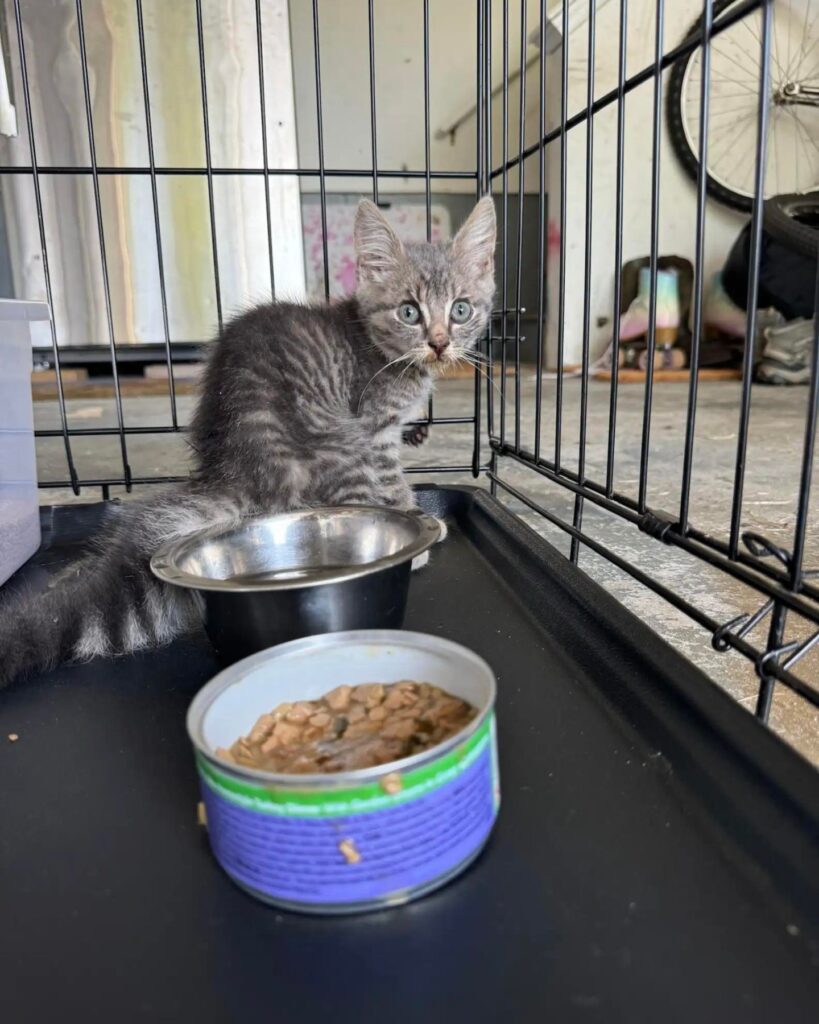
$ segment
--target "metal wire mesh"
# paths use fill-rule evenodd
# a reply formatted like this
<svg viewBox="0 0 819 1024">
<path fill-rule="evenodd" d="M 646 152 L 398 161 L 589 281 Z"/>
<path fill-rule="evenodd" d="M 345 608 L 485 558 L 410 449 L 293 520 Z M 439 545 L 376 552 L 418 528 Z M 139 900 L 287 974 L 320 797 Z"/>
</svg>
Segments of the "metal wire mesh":
<svg viewBox="0 0 819 1024">
<path fill-rule="evenodd" d="M 760 680 L 756 714 L 767 720 L 777 680 L 819 709 L 819 690 L 793 670 L 819 641 L 819 587 L 804 564 L 819 396 L 819 338 L 815 325 L 793 537 L 789 549 L 743 529 L 743 495 L 747 470 L 770 88 L 773 0 L 744 0 L 719 9 L 709 0 L 702 5 L 701 31 L 670 48 L 665 45 L 663 0 L 655 6 L 653 61 L 627 74 L 628 0 L 617 4 L 617 39 L 597 36 L 598 2 L 589 0 L 586 12 L 585 103 L 570 114 L 571 14 L 583 5 L 564 3 L 556 20 L 564 40 L 557 56 L 547 48 L 548 3 L 540 0 L 538 26 L 527 23 L 528 3 L 476 1 L 476 71 L 475 92 L 476 144 L 474 166 L 458 170 L 435 169 L 430 156 L 430 1 L 417 5 L 422 37 L 423 89 L 414 101 L 423 105 L 424 167 L 390 169 L 379 164 L 378 113 L 381 107 L 376 74 L 378 0 L 366 0 L 371 161 L 370 169 L 327 166 L 324 142 L 322 69 L 329 57 L 322 49 L 320 0 L 311 0 L 317 166 L 275 166 L 269 161 L 262 6 L 255 0 L 256 68 L 260 98 L 261 166 L 239 168 L 213 165 L 202 0 L 194 0 L 205 158 L 203 167 L 157 164 L 152 116 L 152 92 L 142 0 L 134 0 L 148 161 L 144 166 L 114 166 L 98 163 L 82 0 L 75 0 L 84 114 L 89 163 L 45 165 L 38 158 L 36 116 L 24 27 L 25 2 L 13 0 L 13 24 L 29 162 L 0 166 L 0 175 L 28 175 L 34 191 L 46 295 L 52 304 L 51 265 L 42 192 L 45 177 L 82 176 L 92 185 L 116 420 L 114 427 L 82 428 L 68 425 L 59 332 L 52 323 L 50 357 L 56 370 L 59 428 L 38 430 L 38 437 L 63 439 L 67 477 L 41 481 L 43 487 L 128 487 L 168 480 L 132 473 L 128 444 L 135 435 L 180 433 L 174 366 L 190 349 L 173 340 L 169 312 L 158 182 L 169 175 L 205 179 L 217 326 L 224 320 L 214 184 L 221 176 L 263 178 L 270 294 L 277 295 L 269 182 L 278 175 L 318 181 L 324 295 L 330 296 L 327 182 L 333 178 L 368 179 L 374 201 L 381 200 L 383 184 L 397 178 L 417 183 L 424 196 L 426 236 L 432 238 L 432 183 L 447 178 L 496 195 L 499 223 L 498 302 L 486 342 L 486 373 L 475 375 L 473 411 L 467 416 L 436 416 L 431 401 L 424 424 L 472 426 L 471 449 L 454 463 L 413 467 L 411 472 L 483 473 L 494 493 L 511 497 L 569 535 L 571 559 L 578 561 L 583 548 L 603 557 L 707 629 L 717 650 L 735 649 L 754 663 Z M 648 366 L 656 357 L 657 285 L 663 194 L 661 177 L 663 73 L 696 50 L 701 53 L 692 332 L 678 509 L 669 513 L 651 503 L 653 374 L 646 375 L 642 407 L 637 486 L 634 494 L 618 485 L 619 348 L 623 249 L 627 97 L 643 86 L 652 89 L 650 183 Z M 755 11 L 761 15 L 748 311 L 739 407 L 734 411 L 737 432 L 729 526 L 725 536 L 698 530 L 692 508 L 706 260 L 705 243 L 711 48 L 719 35 Z M 150 184 L 171 424 L 148 426 L 127 423 L 118 368 L 132 341 L 114 333 L 100 185 L 107 175 L 148 177 Z M 591 368 L 593 261 L 595 257 L 595 119 L 612 109 L 616 116 L 614 163 L 612 364 L 603 473 L 589 472 L 587 458 Z M 584 529 L 584 512 L 590 505 L 746 586 L 749 610 L 724 623 L 674 589 Z M 566 339 L 567 287 L 568 240 L 578 227 L 568 222 L 569 146 L 576 130 L 585 130 L 582 325 L 576 464 L 568 457 Z M 522 272 L 527 260 L 536 263 L 534 430 L 530 439 L 524 429 Z M 81 476 L 71 442 L 82 436 L 113 436 L 119 442 L 121 474 Z M 538 72 L 536 139 L 526 142 L 527 84 L 524 62 L 533 26 L 537 29 L 535 66 Z M 572 495 L 571 516 L 563 515 L 528 492 L 520 467 Z M 559 250 L 550 254 L 547 242 L 547 159 L 558 159 L 557 219 Z M 534 252 L 524 252 L 524 192 L 537 179 L 537 244 Z M 547 355 L 546 306 L 557 308 L 554 364 L 557 368 L 552 399 L 543 387 Z M 616 53 L 616 86 L 597 96 L 595 71 L 601 46 Z M 558 124 L 547 128 L 547 73 L 556 59 L 560 92 Z M 514 12 L 519 31 L 521 70 L 510 69 L 510 16 Z M 496 105 L 493 81 L 497 40 L 501 43 L 501 84 Z M 555 295 L 547 293 L 546 266 L 556 260 Z M 756 644 L 749 633 L 767 622 L 767 641 Z M 517 110 L 510 110 L 511 82 L 518 76 Z M 510 152 L 510 128 L 517 119 L 517 152 Z M 510 197 L 517 197 L 517 217 L 510 213 Z M 787 623 L 800 625 L 788 640 Z"/>
<path fill-rule="evenodd" d="M 323 287 L 325 298 L 330 299 L 330 244 L 328 226 L 327 179 L 336 178 L 370 179 L 373 200 L 380 201 L 379 181 L 417 181 L 423 188 L 427 240 L 432 238 L 433 180 L 474 182 L 478 196 L 483 136 L 479 131 L 473 167 L 462 170 L 436 170 L 430 163 L 430 83 L 429 0 L 423 0 L 418 11 L 423 33 L 423 93 L 416 98 L 424 110 L 424 167 L 415 169 L 382 167 L 378 164 L 375 0 L 368 0 L 372 164 L 371 169 L 328 167 L 325 160 L 322 85 L 321 15 L 319 0 L 311 0 L 318 160 L 315 167 L 270 165 L 267 130 L 262 1 L 255 0 L 256 60 L 259 87 L 262 166 L 239 168 L 213 165 L 203 0 L 193 0 L 204 145 L 204 166 L 169 166 L 156 163 L 143 0 L 134 0 L 138 32 L 138 50 L 148 161 L 146 166 L 106 165 L 98 162 L 85 26 L 87 17 L 82 0 L 74 0 L 83 99 L 84 131 L 88 138 L 88 164 L 42 164 L 38 159 L 36 123 L 24 19 L 37 13 L 23 0 L 13 0 L 15 46 L 18 51 L 22 107 L 31 162 L 0 164 L 0 175 L 29 175 L 34 187 L 47 301 L 53 306 L 42 182 L 45 178 L 81 176 L 92 181 L 96 232 L 107 329 L 106 343 L 115 405 L 116 427 L 78 427 L 68 424 L 61 359 L 61 339 L 56 320 L 52 320 L 51 360 L 56 371 L 60 427 L 36 430 L 37 438 L 63 438 L 68 478 L 41 479 L 42 488 L 100 488 L 106 498 L 111 487 L 157 484 L 175 481 L 178 477 L 134 475 L 130 465 L 128 443 L 130 436 L 184 432 L 179 416 L 174 366 L 191 355 L 191 343 L 182 345 L 171 339 L 158 180 L 170 176 L 204 179 L 207 187 L 207 205 L 217 329 L 221 330 L 224 318 L 214 182 L 218 177 L 265 179 L 265 219 L 271 296 L 276 298 L 269 182 L 275 175 L 319 182 Z M 163 349 L 167 372 L 171 425 L 129 425 L 124 411 L 120 364 L 132 354 L 134 339 L 116 336 L 108 271 L 107 241 L 101 202 L 100 180 L 106 176 L 129 177 L 148 176 L 150 180 L 163 330 Z M 419 425 L 442 427 L 472 424 L 474 444 L 461 463 L 411 466 L 411 474 L 480 472 L 480 389 L 476 383 L 474 413 L 461 416 L 436 415 L 432 399 Z M 82 476 L 77 470 L 72 438 L 116 436 L 120 450 L 121 474 Z M 477 60 L 476 103 L 482 104 L 482 62 Z M 476 52 L 483 53 L 482 38 L 475 38 Z M 484 19 L 478 18 L 478 33 L 483 33 Z M 140 346 L 140 354 L 147 359 L 147 346 Z"/>
<path fill-rule="evenodd" d="M 738 650 L 755 664 L 759 682 L 756 714 L 767 721 L 777 680 L 818 708 L 819 691 L 793 668 L 819 643 L 819 591 L 803 566 L 816 432 L 819 336 L 814 322 L 811 371 L 792 546 L 786 548 L 743 527 L 743 493 L 747 469 L 769 103 L 773 4 L 764 0 L 732 4 L 715 19 L 713 2 L 702 4 L 701 31 L 671 49 L 664 48 L 664 1 L 658 0 L 654 12 L 654 62 L 626 76 L 627 0 L 619 3 L 619 39 L 603 44 L 617 47 L 617 86 L 602 96 L 595 96 L 597 2 L 590 0 L 587 7 L 586 102 L 575 114 L 568 116 L 570 52 L 569 3 L 562 6 L 561 95 L 559 125 L 545 131 L 541 101 L 538 139 L 526 146 L 521 123 L 518 153 L 510 157 L 507 144 L 510 77 L 507 62 L 510 4 L 503 4 L 501 31 L 503 35 L 502 158 L 489 177 L 500 185 L 503 307 L 506 303 L 506 252 L 515 233 L 507 218 L 511 170 L 519 170 L 518 189 L 522 189 L 525 160 L 536 155 L 541 167 L 544 153 L 552 143 L 559 147 L 560 178 L 557 369 L 552 453 L 546 456 L 542 437 L 544 334 L 538 330 L 534 433 L 530 444 L 523 436 L 520 385 L 520 323 L 516 318 L 513 336 L 515 391 L 511 397 L 501 377 L 498 416 L 489 397 L 490 478 L 494 492 L 509 496 L 570 536 L 570 559 L 577 561 L 585 547 L 650 589 L 709 631 L 716 651 Z M 663 72 L 696 49 L 701 51 L 701 88 L 699 96 L 699 172 L 697 181 L 692 333 L 678 510 L 670 513 L 649 503 L 654 383 L 652 372 L 645 375 L 637 491 L 633 495 L 617 488 L 616 453 L 623 223 L 624 101 L 629 94 L 648 82 L 653 90 L 651 133 L 649 300 L 646 365 L 655 365 L 659 231 L 663 207 L 661 176 Z M 694 467 L 705 279 L 705 242 L 711 47 L 720 34 L 756 10 L 761 13 L 760 66 L 754 152 L 755 174 L 746 328 L 733 481 L 728 536 L 713 535 L 697 529 L 691 517 L 692 474 Z M 604 475 L 598 480 L 586 470 L 590 372 L 590 307 L 594 212 L 594 119 L 611 107 L 616 107 L 614 297 L 612 362 Z M 684 587 L 675 590 L 584 529 L 583 514 L 586 502 L 746 585 L 749 611 L 723 623 L 686 596 Z M 566 457 L 564 334 L 566 303 L 566 261 L 574 225 L 567 224 L 566 197 L 571 187 L 567 167 L 569 133 L 585 125 L 585 214 L 582 226 L 583 276 L 583 317 L 576 469 L 568 467 Z M 575 496 L 570 519 L 528 492 L 524 474 L 509 471 L 522 466 Z M 767 621 L 768 638 L 760 645 L 748 635 Z M 500 363 L 508 360 L 509 343 L 501 345 Z M 526 3 L 521 4 L 520 23 L 525 34 Z M 790 623 L 792 637 L 786 640 L 786 622 Z M 540 38 L 540 60 L 544 54 L 544 39 Z"/>
</svg>

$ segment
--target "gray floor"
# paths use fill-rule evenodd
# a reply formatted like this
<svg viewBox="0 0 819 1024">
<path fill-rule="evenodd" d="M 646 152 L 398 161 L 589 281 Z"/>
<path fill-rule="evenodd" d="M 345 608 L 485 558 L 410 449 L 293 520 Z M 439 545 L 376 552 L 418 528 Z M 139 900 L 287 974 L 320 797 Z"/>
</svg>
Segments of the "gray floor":
<svg viewBox="0 0 819 1024">
<path fill-rule="evenodd" d="M 754 388 L 742 517 L 743 529 L 757 531 L 788 548 L 792 547 L 795 505 L 801 463 L 807 388 Z M 641 534 L 634 526 L 587 503 L 583 524 L 588 533 L 722 622 L 757 609 L 761 602 L 749 589 L 679 551 Z M 692 525 L 715 536 L 728 538 L 735 467 L 740 388 L 738 383 L 703 383 L 700 387 L 690 513 Z M 753 709 L 757 688 L 753 668 L 740 654 L 716 654 L 705 630 L 596 554 L 583 550 L 580 566 L 683 652 L 746 707 Z M 650 506 L 676 512 L 679 506 L 688 385 L 655 384 L 650 443 L 648 499 Z M 643 418 L 643 385 L 622 385 L 616 414 L 615 488 L 637 497 Z M 815 763 L 819 764 L 819 714 L 780 684 L 777 688 L 771 720 L 772 727 Z M 143 435 L 128 438 L 128 452 L 134 474 L 148 476 L 185 473 L 187 462 L 184 440 L 178 435 Z M 407 455 L 407 465 L 467 464 L 471 459 L 472 426 L 454 425 L 435 428 L 424 447 Z M 609 384 L 590 384 L 586 466 L 589 477 L 605 480 L 609 409 Z M 573 495 L 507 458 L 501 465 L 501 477 L 552 511 L 571 520 Z M 75 437 L 73 447 L 80 475 L 98 477 L 122 472 L 118 438 Z M 565 466 L 577 468 L 580 384 L 570 379 L 564 389 L 562 458 Z M 81 428 L 116 425 L 113 401 L 85 400 L 69 402 L 70 425 Z M 150 397 L 125 401 L 125 420 L 130 426 L 169 425 L 168 399 Z M 473 398 L 472 382 L 450 381 L 440 386 L 435 415 L 454 416 L 471 413 Z M 40 439 L 38 455 L 41 480 L 65 480 L 65 458 L 61 439 Z M 534 439 L 535 381 L 531 371 L 523 371 L 521 387 L 520 444 L 531 448 Z M 543 381 L 541 435 L 542 455 L 554 456 L 555 382 Z M 561 551 L 568 552 L 567 535 L 513 499 L 508 504 Z M 84 492 L 78 500 L 66 489 L 43 490 L 44 503 L 99 499 L 100 490 Z M 37 427 L 59 426 L 56 405 L 41 402 L 34 405 Z M 805 565 L 819 567 L 819 535 L 809 529 Z M 507 441 L 514 442 L 514 382 L 509 378 L 506 385 L 508 399 Z M 819 673 L 819 655 L 809 654 L 800 665 L 801 677 L 814 681 Z M 790 621 L 787 638 L 808 636 L 806 623 Z M 193 399 L 179 398 L 180 421 L 187 422 Z M 455 475 L 428 479 L 474 483 L 469 475 Z M 764 644 L 767 619 L 752 636 Z M 813 500 L 810 525 L 816 523 L 817 500 Z"/>
</svg>

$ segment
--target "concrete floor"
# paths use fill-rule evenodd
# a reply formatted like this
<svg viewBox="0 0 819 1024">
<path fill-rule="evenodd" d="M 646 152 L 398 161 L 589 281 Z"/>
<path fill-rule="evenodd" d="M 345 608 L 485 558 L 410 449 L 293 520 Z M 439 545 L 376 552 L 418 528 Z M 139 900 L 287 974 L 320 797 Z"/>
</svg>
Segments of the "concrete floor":
<svg viewBox="0 0 819 1024">
<path fill-rule="evenodd" d="M 743 510 L 743 529 L 759 532 L 788 549 L 792 546 L 795 504 L 801 463 L 807 388 L 785 389 L 754 387 Z M 756 610 L 762 602 L 746 587 L 684 553 L 641 534 L 633 525 L 586 503 L 584 530 L 721 622 Z M 690 518 L 695 527 L 713 536 L 728 538 L 738 425 L 739 383 L 704 383 L 700 386 Z M 580 566 L 707 673 L 744 706 L 753 710 L 758 686 L 752 666 L 739 654 L 715 652 L 704 629 L 602 558 L 584 548 Z M 648 503 L 675 513 L 679 506 L 687 384 L 655 384 L 651 432 Z M 622 385 L 618 404 L 615 489 L 637 497 L 644 391 L 642 384 Z M 772 727 L 819 766 L 819 712 L 781 685 L 777 687 L 771 719 Z M 183 437 L 169 434 L 129 437 L 129 457 L 135 475 L 152 476 L 184 473 L 188 462 Z M 472 427 L 456 425 L 434 428 L 422 449 L 407 452 L 407 465 L 467 464 L 471 457 Z M 594 381 L 590 384 L 586 464 L 588 476 L 605 480 L 610 385 Z M 561 517 L 572 520 L 573 494 L 508 459 L 501 463 L 501 477 Z M 95 477 L 121 473 L 118 438 L 75 437 L 73 447 L 79 474 Z M 580 384 L 576 379 L 565 381 L 562 456 L 564 466 L 577 468 Z M 69 402 L 70 425 L 81 428 L 116 425 L 112 400 L 79 400 Z M 467 381 L 448 381 L 439 386 L 435 416 L 454 416 L 472 413 L 473 385 Z M 127 425 L 170 425 L 168 400 L 149 396 L 124 401 Z M 41 481 L 66 478 L 62 439 L 41 439 L 37 450 Z M 535 384 L 533 373 L 524 369 L 521 382 L 521 443 L 530 449 L 534 440 Z M 530 525 L 562 551 L 568 553 L 568 536 L 515 500 L 502 499 Z M 542 455 L 550 459 L 554 453 L 555 382 L 543 382 Z M 43 503 L 100 499 L 100 490 L 84 492 L 78 500 L 68 489 L 42 490 Z M 59 427 L 55 403 L 35 403 L 37 427 Z M 507 440 L 514 441 L 514 381 L 507 379 Z M 804 658 L 799 675 L 814 682 L 819 674 L 819 652 Z M 819 535 L 809 530 L 805 566 L 819 566 Z M 808 625 L 790 616 L 787 639 L 808 635 Z M 179 398 L 180 422 L 187 423 L 194 399 Z M 422 479 L 475 484 L 470 476 L 447 475 Z M 764 646 L 767 620 L 751 636 Z M 814 494 L 810 522 L 816 523 L 818 497 Z"/>
</svg>

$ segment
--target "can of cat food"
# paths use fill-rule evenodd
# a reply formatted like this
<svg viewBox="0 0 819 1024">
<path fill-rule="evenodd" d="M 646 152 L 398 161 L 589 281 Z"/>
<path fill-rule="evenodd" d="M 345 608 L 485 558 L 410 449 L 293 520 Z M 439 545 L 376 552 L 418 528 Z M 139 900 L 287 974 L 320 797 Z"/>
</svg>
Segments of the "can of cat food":
<svg viewBox="0 0 819 1024">
<path fill-rule="evenodd" d="M 187 723 L 196 758 L 210 844 L 218 863 L 239 886 L 265 902 L 292 910 L 324 914 L 355 913 L 401 904 L 429 893 L 457 876 L 476 858 L 488 840 L 498 813 L 500 798 L 494 713 L 496 686 L 493 672 L 484 660 L 466 648 L 439 637 L 403 631 L 369 630 L 328 634 L 288 642 L 244 659 L 219 674 L 198 693 L 190 708 Z M 478 712 L 463 729 L 438 745 L 413 756 L 370 768 L 314 775 L 275 774 L 225 762 L 214 753 L 249 733 L 258 718 L 282 703 L 317 699 L 342 684 L 391 683 L 406 680 L 429 683 L 472 704 Z"/>
</svg>

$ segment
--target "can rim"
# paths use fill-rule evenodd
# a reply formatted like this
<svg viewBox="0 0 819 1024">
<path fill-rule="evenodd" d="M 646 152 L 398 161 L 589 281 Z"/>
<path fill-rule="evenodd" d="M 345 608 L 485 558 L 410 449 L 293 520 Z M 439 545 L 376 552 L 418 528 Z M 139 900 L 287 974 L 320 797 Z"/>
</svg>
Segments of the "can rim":
<svg viewBox="0 0 819 1024">
<path fill-rule="evenodd" d="M 470 738 L 493 712 L 497 694 L 497 686 L 494 672 L 485 660 L 469 648 L 448 639 L 424 633 L 400 630 L 354 630 L 306 637 L 283 643 L 256 653 L 222 670 L 199 691 L 190 705 L 186 719 L 187 732 L 195 751 L 223 773 L 249 781 L 297 790 L 313 788 L 336 789 L 373 781 L 393 772 L 409 771 L 445 754 Z M 490 695 L 476 717 L 454 735 L 431 748 L 410 756 L 375 766 L 346 772 L 295 774 L 276 773 L 229 764 L 217 757 L 204 740 L 202 725 L 206 712 L 221 694 L 263 664 L 287 654 L 298 653 L 320 647 L 330 647 L 350 642 L 361 643 L 395 644 L 453 654 L 466 661 L 488 682 Z"/>
</svg>

